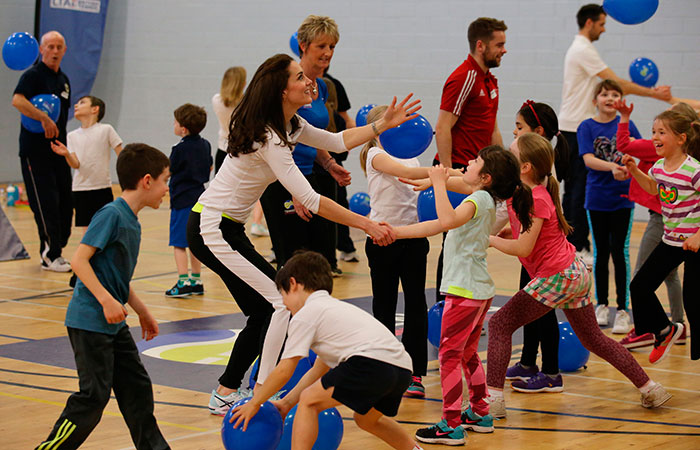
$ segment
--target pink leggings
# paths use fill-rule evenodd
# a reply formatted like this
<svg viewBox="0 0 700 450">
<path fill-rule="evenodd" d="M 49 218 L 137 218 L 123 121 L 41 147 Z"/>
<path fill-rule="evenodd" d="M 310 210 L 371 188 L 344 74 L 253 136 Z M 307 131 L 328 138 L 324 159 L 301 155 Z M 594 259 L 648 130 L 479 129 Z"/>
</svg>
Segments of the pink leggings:
<svg viewBox="0 0 700 450">
<path fill-rule="evenodd" d="M 483 400 L 488 394 L 485 375 L 481 360 L 477 352 L 483 323 L 493 299 L 483 300 L 474 300 L 456 296 L 446 295 L 441 327 L 441 340 L 439 350 L 440 373 L 443 398 L 443 418 L 447 420 L 449 426 L 453 428 L 460 425 L 462 398 L 462 369 L 467 380 L 470 393 L 470 403 L 474 412 L 482 416 L 488 414 L 488 405 Z"/>
<path fill-rule="evenodd" d="M 520 290 L 509 300 L 505 306 L 492 316 L 489 322 L 487 362 L 488 362 L 487 385 L 492 388 L 502 389 L 504 385 L 507 366 L 511 357 L 512 343 L 512 334 L 520 327 L 546 314 L 551 308 L 539 302 L 525 292 Z M 595 316 L 593 304 L 580 308 L 563 310 L 575 333 L 585 348 L 607 361 L 628 378 L 638 388 L 650 381 L 648 376 L 629 352 L 616 341 L 605 336 L 598 325 Z"/>
</svg>

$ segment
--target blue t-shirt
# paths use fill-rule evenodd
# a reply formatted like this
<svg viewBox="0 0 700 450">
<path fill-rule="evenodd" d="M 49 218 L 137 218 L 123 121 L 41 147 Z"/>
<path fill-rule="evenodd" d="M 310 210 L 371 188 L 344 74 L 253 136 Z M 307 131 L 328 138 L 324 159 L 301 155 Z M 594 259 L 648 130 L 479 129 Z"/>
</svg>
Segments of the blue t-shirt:
<svg viewBox="0 0 700 450">
<path fill-rule="evenodd" d="M 170 203 L 171 209 L 177 209 L 192 208 L 205 189 L 204 184 L 210 180 L 210 169 L 213 163 L 210 143 L 199 135 L 189 135 L 182 138 L 180 142 L 172 148 L 170 156 L 170 168 L 171 176 L 169 185 L 170 193 Z"/>
<path fill-rule="evenodd" d="M 329 116 L 325 104 L 328 97 L 328 92 L 326 84 L 321 78 L 317 78 L 318 96 L 313 102 L 298 109 L 297 113 L 314 127 L 324 129 L 328 127 L 329 121 Z M 299 142 L 295 147 L 292 156 L 297 166 L 304 175 L 309 175 L 312 173 L 313 165 L 317 152 L 316 148 L 310 147 Z"/>
<path fill-rule="evenodd" d="M 624 208 L 634 208 L 634 203 L 628 199 L 630 180 L 620 181 L 614 179 L 612 172 L 608 171 L 599 171 L 588 168 L 586 187 L 585 209 L 597 211 L 613 211 Z M 616 149 L 616 134 L 620 117 L 618 116 L 613 120 L 606 123 L 601 123 L 591 118 L 582 122 L 577 129 L 577 138 L 580 156 L 591 152 L 596 158 L 621 165 L 623 154 Z M 629 126 L 630 136 L 640 139 L 641 135 L 631 120 Z"/>
<path fill-rule="evenodd" d="M 141 228 L 137 217 L 126 202 L 120 197 L 100 209 L 94 216 L 81 242 L 97 249 L 90 261 L 91 266 L 101 284 L 119 303 L 126 304 L 129 294 L 129 286 L 137 261 L 140 244 Z M 114 335 L 126 324 L 126 320 L 116 324 L 107 324 L 101 305 L 85 285 L 78 279 L 66 313 L 65 326 L 73 328 Z"/>
</svg>

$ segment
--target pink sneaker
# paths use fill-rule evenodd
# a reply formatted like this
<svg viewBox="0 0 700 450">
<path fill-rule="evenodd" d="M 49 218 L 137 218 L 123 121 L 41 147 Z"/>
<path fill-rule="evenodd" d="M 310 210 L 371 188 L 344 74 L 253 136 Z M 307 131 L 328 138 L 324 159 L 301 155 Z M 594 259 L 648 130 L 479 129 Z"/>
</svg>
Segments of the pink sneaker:
<svg viewBox="0 0 700 450">
<path fill-rule="evenodd" d="M 685 328 L 682 323 L 672 323 L 670 327 L 670 331 L 666 334 L 662 336 L 657 336 L 654 344 L 654 348 L 649 355 L 649 359 L 650 363 L 655 364 L 662 361 L 666 357 L 675 341 L 679 338 Z"/>
<path fill-rule="evenodd" d="M 634 327 L 623 339 L 619 341 L 622 346 L 628 349 L 632 349 L 637 348 L 651 346 L 654 344 L 654 337 L 652 333 L 646 333 L 640 336 L 635 333 Z"/>
</svg>

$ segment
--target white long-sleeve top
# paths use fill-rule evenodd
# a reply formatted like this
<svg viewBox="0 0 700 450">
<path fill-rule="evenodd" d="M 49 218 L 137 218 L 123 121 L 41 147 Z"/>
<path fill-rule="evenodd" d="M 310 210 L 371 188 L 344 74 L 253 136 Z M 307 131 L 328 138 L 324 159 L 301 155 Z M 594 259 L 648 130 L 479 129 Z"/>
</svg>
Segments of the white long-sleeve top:
<svg viewBox="0 0 700 450">
<path fill-rule="evenodd" d="M 264 145 L 256 144 L 257 150 L 251 153 L 226 158 L 221 168 L 205 192 L 200 196 L 199 201 L 203 206 L 220 211 L 240 223 L 245 223 L 254 208 L 255 204 L 269 184 L 277 180 L 308 209 L 314 213 L 319 211 L 320 195 L 316 193 L 294 162 L 291 151 L 272 130 L 268 130 L 267 140 Z M 318 148 L 322 148 L 335 153 L 347 152 L 341 133 L 333 133 L 314 127 L 297 115 L 301 127 L 291 134 L 291 125 L 288 125 L 288 138 L 293 144 L 301 143 Z"/>
</svg>

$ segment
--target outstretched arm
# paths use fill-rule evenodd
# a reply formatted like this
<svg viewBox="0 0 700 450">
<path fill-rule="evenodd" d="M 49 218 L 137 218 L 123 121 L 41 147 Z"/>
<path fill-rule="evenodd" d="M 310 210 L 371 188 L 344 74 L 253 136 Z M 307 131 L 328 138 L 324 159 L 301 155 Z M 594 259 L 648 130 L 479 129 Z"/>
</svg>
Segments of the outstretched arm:
<svg viewBox="0 0 700 450">
<path fill-rule="evenodd" d="M 617 82 L 622 88 L 625 95 L 631 94 L 636 95 L 655 98 L 659 100 L 668 102 L 672 99 L 671 92 L 671 87 L 666 85 L 652 88 L 647 88 L 628 80 L 621 78 L 610 68 L 607 68 L 597 74 L 598 77 L 602 80 L 611 79 Z"/>
<path fill-rule="evenodd" d="M 490 236 L 490 244 L 500 251 L 506 254 L 519 257 L 526 257 L 531 254 L 543 225 L 544 220 L 541 218 L 533 217 L 533 222 L 531 228 L 526 232 L 519 235 L 518 239 L 506 239 L 496 236 Z"/>
<path fill-rule="evenodd" d="M 652 195 L 656 195 L 658 186 L 656 182 L 649 176 L 641 171 L 638 167 L 634 159 L 629 155 L 623 155 L 622 163 L 624 164 L 630 174 L 639 184 L 646 192 Z"/>
</svg>

